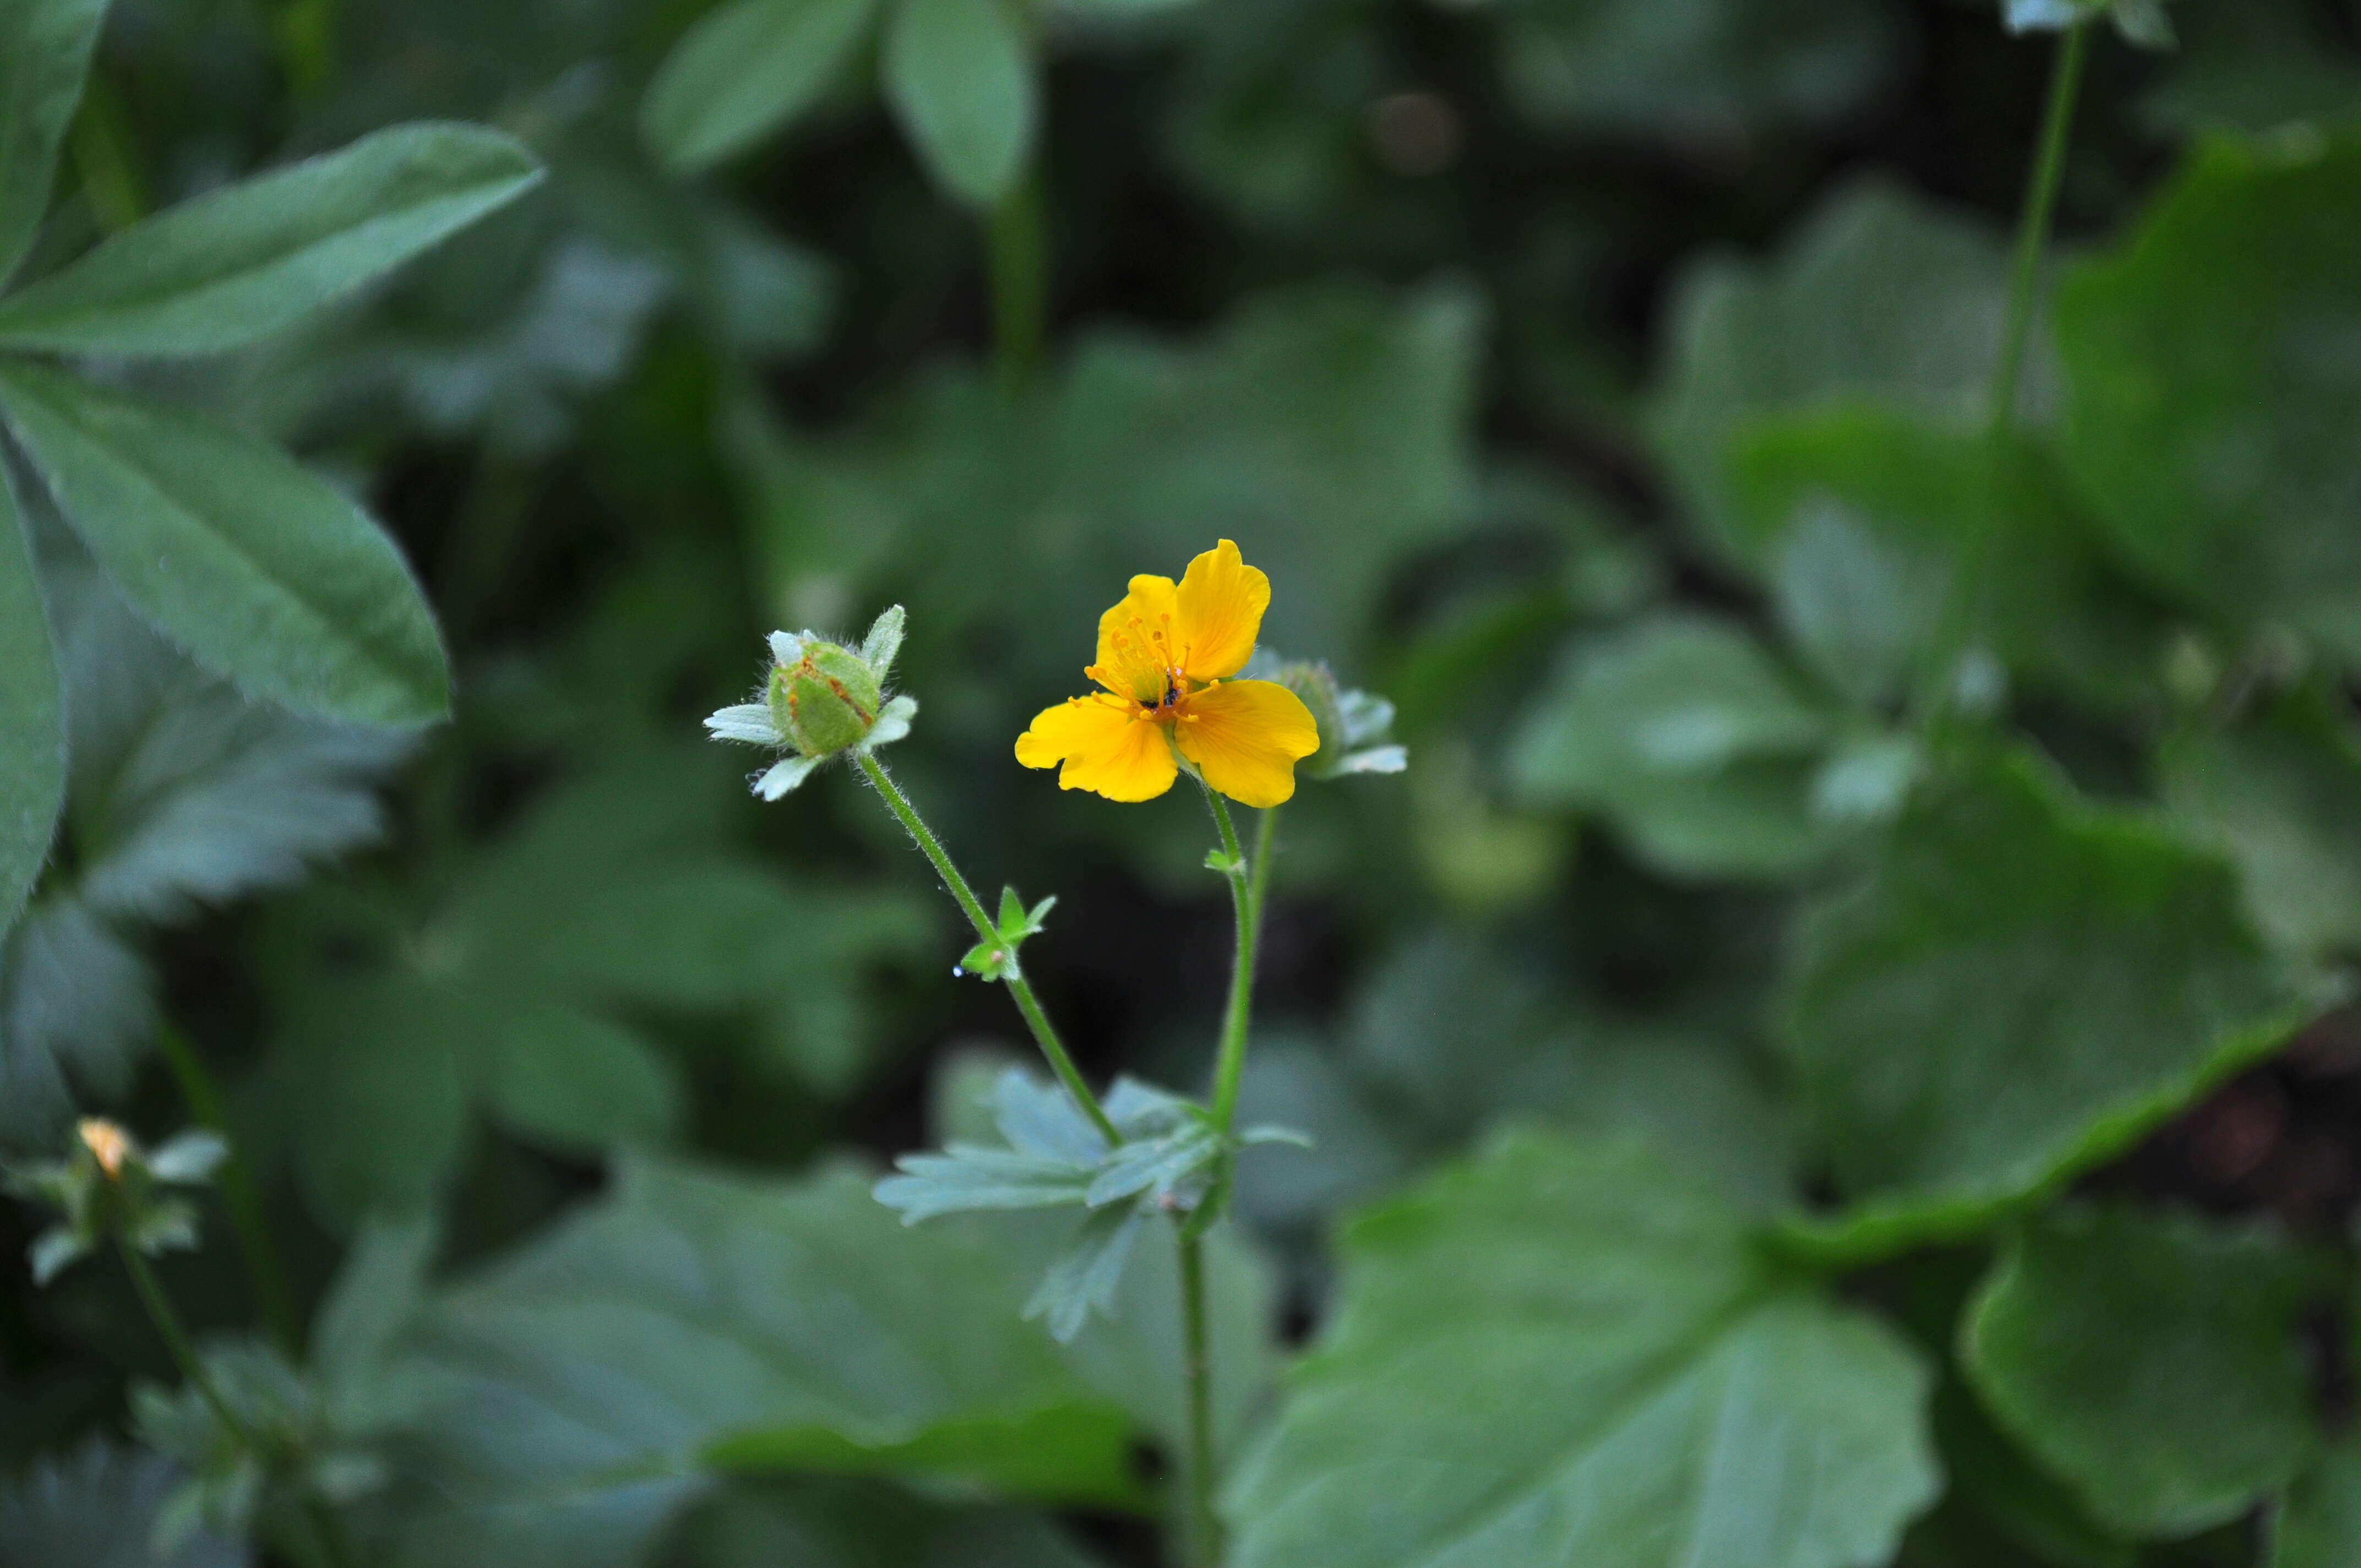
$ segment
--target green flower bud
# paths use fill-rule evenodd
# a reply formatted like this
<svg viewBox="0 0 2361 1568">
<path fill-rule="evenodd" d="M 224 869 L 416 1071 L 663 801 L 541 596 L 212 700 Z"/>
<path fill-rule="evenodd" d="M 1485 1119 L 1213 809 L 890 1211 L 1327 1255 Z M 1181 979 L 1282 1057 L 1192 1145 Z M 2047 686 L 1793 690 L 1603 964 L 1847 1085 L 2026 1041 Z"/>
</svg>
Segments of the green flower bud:
<svg viewBox="0 0 2361 1568">
<path fill-rule="evenodd" d="M 1389 739 L 1394 711 L 1391 702 L 1364 692 L 1342 687 L 1324 662 L 1290 662 L 1266 651 L 1258 651 L 1245 673 L 1251 678 L 1272 680 L 1288 687 L 1302 701 L 1316 720 L 1320 743 L 1318 751 L 1297 765 L 1306 776 L 1325 781 L 1358 773 L 1398 773 L 1406 766 L 1406 750 Z"/>
<path fill-rule="evenodd" d="M 857 654 L 839 645 L 817 641 L 806 642 L 796 663 L 773 667 L 766 697 L 774 723 L 805 758 L 820 758 L 842 751 L 861 742 L 874 726 L 884 703 L 879 674 Z"/>
</svg>

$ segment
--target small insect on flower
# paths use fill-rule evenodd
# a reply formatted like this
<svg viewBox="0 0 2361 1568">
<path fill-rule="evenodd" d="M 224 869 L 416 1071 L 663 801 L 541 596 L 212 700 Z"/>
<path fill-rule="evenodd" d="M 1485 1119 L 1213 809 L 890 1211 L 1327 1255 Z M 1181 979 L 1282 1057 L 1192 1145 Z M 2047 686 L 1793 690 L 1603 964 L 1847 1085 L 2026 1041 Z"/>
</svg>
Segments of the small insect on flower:
<svg viewBox="0 0 2361 1568">
<path fill-rule="evenodd" d="M 1135 576 L 1125 598 L 1100 619 L 1096 662 L 1083 672 L 1104 689 L 1041 711 L 1016 744 L 1016 759 L 1029 768 L 1060 767 L 1060 787 L 1088 789 L 1115 801 L 1139 802 L 1165 794 L 1185 762 L 1210 788 L 1249 806 L 1270 807 L 1289 800 L 1295 790 L 1294 764 L 1320 749 L 1318 724 L 1303 702 L 1282 684 L 1235 677 L 1252 655 L 1271 590 L 1267 574 L 1244 564 L 1235 543 L 1224 539 L 1191 562 L 1180 584 L 1159 576 Z"/>
<path fill-rule="evenodd" d="M 838 754 L 863 755 L 906 735 L 918 705 L 907 696 L 886 697 L 883 689 L 904 634 L 904 609 L 896 605 L 879 616 L 857 652 L 809 633 L 775 632 L 771 638 L 772 665 L 753 700 L 718 711 L 705 721 L 714 739 L 766 746 L 793 753 L 755 777 L 752 788 L 766 800 L 775 800 L 802 783 L 821 763 Z"/>
</svg>

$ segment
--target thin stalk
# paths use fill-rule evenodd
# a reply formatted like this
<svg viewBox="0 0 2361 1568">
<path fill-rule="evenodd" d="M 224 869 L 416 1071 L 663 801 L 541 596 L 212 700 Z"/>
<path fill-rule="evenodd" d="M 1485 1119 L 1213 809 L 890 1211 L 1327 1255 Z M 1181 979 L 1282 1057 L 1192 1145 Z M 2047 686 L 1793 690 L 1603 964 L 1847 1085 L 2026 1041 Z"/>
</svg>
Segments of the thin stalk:
<svg viewBox="0 0 2361 1568">
<path fill-rule="evenodd" d="M 873 755 L 858 755 L 857 764 L 930 862 L 983 943 L 998 942 L 1001 936 L 961 872 L 906 796 Z M 1091 1090 L 1051 1025 L 1021 970 L 1012 967 L 1004 980 L 1047 1060 L 1077 1105 L 1085 1113 L 1112 1147 L 1125 1141 Z"/>
<path fill-rule="evenodd" d="M 187 1381 L 194 1387 L 232 1438 L 250 1454 L 257 1452 L 254 1437 L 225 1399 L 200 1361 L 172 1304 L 142 1254 L 118 1238 L 116 1246 L 147 1311 Z"/>
<path fill-rule="evenodd" d="M 993 306 L 994 375 L 1004 395 L 1013 399 L 1028 388 L 1038 369 L 1046 330 L 1048 265 L 1041 180 L 1038 170 L 1027 173 L 994 207 L 986 220 Z"/>
<path fill-rule="evenodd" d="M 2077 23 L 2063 33 L 2053 61 L 2042 133 L 2029 176 L 2015 241 L 2008 313 L 1989 391 L 1986 425 L 1989 457 L 1960 566 L 1941 609 L 1936 659 L 1930 664 L 1919 708 L 1928 723 L 1939 727 L 1949 716 L 1958 667 L 1983 612 L 1992 542 L 2001 504 L 2002 469 L 2010 459 L 2007 445 L 2014 426 L 2038 300 L 2041 269 L 2048 246 L 2089 49 L 2088 26 Z"/>
<path fill-rule="evenodd" d="M 2015 254 L 2009 315 L 1992 386 L 1989 419 L 1994 430 L 2005 430 L 2013 422 L 2037 303 L 2040 271 L 2054 219 L 2080 89 L 2090 49 L 2087 25 L 2078 23 L 2065 30 L 2054 60 L 2043 132 L 2022 212 Z"/>
<path fill-rule="evenodd" d="M 1188 1439 L 1184 1481 L 1187 1496 L 1183 1517 L 1184 1560 L 1191 1568 L 1213 1568 L 1220 1559 L 1218 1527 L 1213 1505 L 1214 1474 L 1212 1430 L 1211 1368 L 1202 1237 L 1184 1228 L 1179 1241 L 1181 1290 L 1183 1302 Z"/>
<path fill-rule="evenodd" d="M 1206 795 L 1233 869 L 1229 874 L 1236 928 L 1235 952 L 1216 1058 L 1212 1111 L 1216 1127 L 1225 1134 L 1233 1124 L 1246 1048 L 1262 898 L 1268 884 L 1267 866 L 1276 821 L 1276 809 L 1264 811 L 1254 861 L 1246 863 L 1224 797 L 1208 787 Z"/>
<path fill-rule="evenodd" d="M 219 1172 L 219 1188 L 233 1227 L 257 1309 L 273 1339 L 291 1358 L 300 1360 L 303 1348 L 300 1316 L 251 1172 L 235 1141 L 230 1140 L 223 1096 L 194 1047 L 177 1026 L 167 1020 L 159 1029 L 159 1045 L 194 1122 L 222 1135 L 230 1151 Z"/>
</svg>

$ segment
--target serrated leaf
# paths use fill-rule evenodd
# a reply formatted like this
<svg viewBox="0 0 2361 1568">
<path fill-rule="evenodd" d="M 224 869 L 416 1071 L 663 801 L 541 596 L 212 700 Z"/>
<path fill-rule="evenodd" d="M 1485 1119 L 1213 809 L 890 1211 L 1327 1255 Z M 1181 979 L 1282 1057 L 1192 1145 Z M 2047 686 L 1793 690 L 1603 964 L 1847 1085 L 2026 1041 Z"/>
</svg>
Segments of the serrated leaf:
<svg viewBox="0 0 2361 1568">
<path fill-rule="evenodd" d="M 883 66 L 885 94 L 936 182 L 950 195 L 973 206 L 989 207 L 1005 196 L 1018 180 L 1031 153 L 1039 113 L 1034 65 L 1023 28 L 1005 0 L 900 0 L 886 33 Z"/>
<path fill-rule="evenodd" d="M 428 1273 L 439 1239 L 432 1216 L 374 1220 L 361 1229 L 313 1322 L 308 1359 L 332 1422 L 348 1431 L 368 1430 L 407 1411 L 417 1403 L 414 1391 L 387 1373 L 401 1339 L 424 1303 Z"/>
<path fill-rule="evenodd" d="M 104 1102 L 127 1090 L 136 1060 L 151 1036 L 155 1014 L 152 974 L 136 950 L 84 902 L 69 896 L 36 903 L 9 932 L 0 956 L 0 1146 L 50 1149 L 84 1097 Z"/>
<path fill-rule="evenodd" d="M 2361 215 L 2346 197 L 2361 176 L 2361 132 L 2209 139 L 2120 250 L 2082 262 L 2061 283 L 2057 307 L 2059 344 L 2070 371 L 2070 400 L 2062 449 L 2100 521 L 2125 558 L 2180 597 L 2239 628 L 2281 620 L 2316 638 L 2345 661 L 2361 661 L 2361 542 L 2345 523 L 2361 494 L 2361 454 L 2345 435 L 2361 415 L 2361 355 L 2350 351 L 2361 321 L 2361 274 L 2343 262 L 2361 243 Z"/>
<path fill-rule="evenodd" d="M 1597 811 L 1609 818 L 1643 858 L 1677 875 L 1775 875 L 1791 872 L 1826 851 L 1830 834 L 1809 815 L 1808 762 L 1834 736 L 1833 719 L 1750 638 L 1729 623 L 1698 617 L 1666 615 L 1637 622 L 1571 650 L 1553 687 L 1539 699 L 1511 742 L 1510 768 L 1520 795 L 1530 803 Z"/>
<path fill-rule="evenodd" d="M 727 763 L 697 749 L 626 754 L 548 793 L 414 906 L 388 913 L 396 933 L 371 932 L 379 960 L 357 965 L 333 938 L 287 988 L 286 1025 L 273 1045 L 274 1069 L 308 1193 L 327 1219 L 350 1225 L 377 1207 L 411 1211 L 448 1175 L 456 1139 L 479 1113 L 528 1143 L 571 1154 L 665 1141 L 677 1128 L 686 1102 L 676 1062 L 648 1026 L 651 1017 L 742 1020 L 761 1071 L 830 1095 L 849 1090 L 865 1065 L 877 1025 L 867 1003 L 872 969 L 919 951 L 931 938 L 923 909 L 906 895 L 790 881 L 726 845 L 722 815 L 737 790 Z M 366 1033 L 390 1061 L 417 1053 L 428 1081 L 387 1087 L 394 1100 L 418 1095 L 419 1139 L 403 1139 L 401 1120 L 335 1091 L 336 1075 L 379 1070 L 356 1060 L 339 1009 L 352 994 L 373 998 Z"/>
<path fill-rule="evenodd" d="M 2297 1474 L 2319 1443 L 2310 1376 L 2296 1332 L 2309 1272 L 2299 1255 L 2265 1234 L 2228 1231 L 2185 1217 L 2147 1217 L 2114 1208 L 2068 1211 L 2031 1220 L 2013 1234 L 1961 1322 L 1961 1361 L 2000 1421 L 2076 1491 L 2095 1518 L 2128 1534 L 2180 1536 L 2231 1520 Z"/>
<path fill-rule="evenodd" d="M 0 368 L 0 403 L 68 521 L 145 616 L 207 668 L 253 693 L 304 714 L 392 726 L 439 718 L 448 707 L 448 670 L 432 613 L 394 543 L 359 507 L 280 455 L 179 411 L 167 410 L 27 362 Z"/>
<path fill-rule="evenodd" d="M 0 301 L 0 346 L 66 354 L 192 355 L 240 347 L 281 332 L 310 313 L 380 276 L 530 189 L 542 177 L 539 162 L 525 146 L 501 131 L 456 124 L 419 124 L 378 131 L 340 150 L 211 192 L 126 228 L 67 268 Z"/>
<path fill-rule="evenodd" d="M 1946 639 L 1969 633 L 2022 681 L 2091 700 L 2124 702 L 2146 696 L 2163 641 L 2162 618 L 2103 567 L 2094 532 L 2048 449 L 2026 438 L 1994 438 L 1979 424 L 1865 405 L 1756 416 L 1732 440 L 1727 469 L 1734 533 L 1772 589 L 1784 624 L 1821 677 L 1869 712 L 1886 710 L 1931 677 L 1936 658 L 1957 653 Z M 1984 598 L 1967 626 L 1948 625 L 1960 572 L 1977 560 Z"/>
<path fill-rule="evenodd" d="M 0 938 L 15 921 L 48 859 L 65 789 L 65 750 L 57 670 L 43 599 L 16 500 L 13 474 L 0 470 Z"/>
<path fill-rule="evenodd" d="M 1132 1250 L 1148 1220 L 1148 1212 L 1135 1204 L 1100 1210 L 1083 1216 L 1023 1310 L 1026 1320 L 1042 1319 L 1053 1339 L 1063 1344 L 1076 1339 L 1093 1313 L 1110 1314 Z"/>
<path fill-rule="evenodd" d="M 877 1201 L 900 1213 L 906 1225 L 956 1212 L 1084 1205 L 1091 1188 L 1094 1168 L 1015 1151 L 953 1142 L 941 1155 L 904 1155 L 895 1163 L 902 1175 L 884 1179 L 873 1191 Z"/>
<path fill-rule="evenodd" d="M 48 552 L 43 564 L 67 705 L 71 764 L 65 824 L 77 850 L 0 947 L 0 1141 L 45 1144 L 65 1124 L 80 1093 L 103 1100 L 119 1092 L 153 1032 L 152 979 L 131 938 L 137 923 L 181 921 L 200 908 L 294 880 L 317 861 L 375 837 L 381 825 L 373 784 L 409 747 L 402 734 L 318 723 L 248 701 L 164 645 L 70 547 Z"/>
<path fill-rule="evenodd" d="M 2361 746 L 2328 694 L 2305 690 L 2238 725 L 2196 724 L 2169 738 L 2158 754 L 2161 790 L 2177 818 L 2194 835 L 2219 846 L 2238 867 L 2247 905 L 2261 929 L 2292 950 L 2313 957 L 2361 949 L 2361 829 L 2351 806 L 2361 795 Z"/>
<path fill-rule="evenodd" d="M 906 1230 L 847 1174 L 786 1183 L 738 1181 L 634 1162 L 608 1196 L 485 1276 L 444 1292 L 430 1309 L 416 1342 L 443 1398 L 416 1441 L 413 1481 L 431 1486 L 443 1501 L 402 1519 L 403 1563 L 516 1568 L 622 1568 L 680 1506 L 724 1473 L 811 1471 L 928 1476 L 1052 1498 L 1127 1504 L 1138 1496 L 1128 1466 L 1129 1421 L 1069 1373 L 1040 1330 L 1018 1320 L 1021 1299 L 994 1249 L 962 1239 L 958 1227 Z"/>
<path fill-rule="evenodd" d="M 650 145 L 675 170 L 697 170 L 744 148 L 793 118 L 821 94 L 860 44 L 874 12 L 874 0 L 737 0 L 707 15 L 684 37 L 658 71 L 642 106 L 642 129 Z"/>
<path fill-rule="evenodd" d="M 161 1456 L 93 1439 L 71 1453 L 37 1461 L 30 1470 L 0 1490 L 0 1568 L 243 1568 L 251 1559 L 242 1544 L 204 1531 L 159 1554 L 151 1544 L 159 1517 L 185 1478 L 179 1467 Z"/>
<path fill-rule="evenodd" d="M 91 59 L 107 8 L 107 0 L 5 0 L 0 6 L 0 284 L 5 284 L 27 250 L 48 209 L 57 159 L 82 91 Z"/>
<path fill-rule="evenodd" d="M 296 882 L 311 863 L 379 837 L 384 825 L 375 785 L 410 751 L 412 737 L 395 730 L 323 723 L 256 703 L 194 667 L 148 628 L 86 561 L 59 554 L 45 563 L 61 670 L 69 700 L 69 818 L 79 853 L 74 892 L 108 916 L 154 921 L 184 919 L 198 907 Z"/>
<path fill-rule="evenodd" d="M 1531 1132 L 1500 1139 L 1477 1159 L 1360 1217 L 1346 1234 L 1339 1304 L 1268 1440 L 1235 1480 L 1226 1501 L 1239 1568 L 1375 1568 L 1449 1561 L 1515 1568 L 1579 1563 L 1631 1568 L 1842 1568 L 1882 1560 L 1940 1486 L 1922 1420 L 1929 1376 L 1916 1354 L 1879 1324 L 1769 1270 L 1750 1246 L 1745 1224 L 1705 1184 L 1636 1143 L 1581 1143 Z"/>
<path fill-rule="evenodd" d="M 1922 789 L 1855 885 L 1820 900 L 1806 914 L 1781 1024 L 1802 1087 L 1809 1141 L 1856 1208 L 1828 1223 L 1846 1245 L 1888 1247 L 1911 1235 L 1954 1231 L 2105 1157 L 2224 1075 L 2282 1041 L 2308 1008 L 2246 921 L 2228 867 L 2133 812 L 2083 805 L 2036 759 L 2004 755 L 1969 759 Z"/>
<path fill-rule="evenodd" d="M 1767 264 L 1748 264 L 1724 256 L 1698 262 L 1681 279 L 1673 308 L 1672 343 L 1653 422 L 1661 445 L 1710 540 L 1743 561 L 1746 551 L 1733 525 L 1728 468 L 1736 437 L 1759 415 L 1798 412 L 1824 403 L 1872 403 L 1944 415 L 1971 414 L 1982 409 L 2005 315 L 2007 283 L 2004 244 L 1994 233 L 1888 184 L 1865 181 L 1830 197 Z M 2027 409 L 2037 415 L 2045 409 L 2056 374 L 2046 336 L 2037 337 L 2028 367 Z"/>
</svg>

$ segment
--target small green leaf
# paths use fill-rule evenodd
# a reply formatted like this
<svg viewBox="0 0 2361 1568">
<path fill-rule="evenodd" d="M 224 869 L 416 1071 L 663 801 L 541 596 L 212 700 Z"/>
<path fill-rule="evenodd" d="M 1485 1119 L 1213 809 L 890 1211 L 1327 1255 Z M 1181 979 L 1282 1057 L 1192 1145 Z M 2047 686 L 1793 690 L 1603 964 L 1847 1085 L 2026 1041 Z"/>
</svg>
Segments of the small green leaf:
<svg viewBox="0 0 2361 1568">
<path fill-rule="evenodd" d="M 65 787 L 65 753 L 58 677 L 43 600 L 16 499 L 14 477 L 0 459 L 0 936 L 13 924 L 48 858 Z"/>
<path fill-rule="evenodd" d="M 0 284 L 5 284 L 27 250 L 48 209 L 58 154 L 82 93 L 90 61 L 107 8 L 107 0 L 0 0 Z"/>
<path fill-rule="evenodd" d="M 955 974 L 971 974 L 988 981 L 998 981 L 1007 978 L 1013 966 L 1014 953 L 1010 945 L 1003 939 L 997 938 L 974 945 L 966 951 L 955 970 Z"/>
<path fill-rule="evenodd" d="M 926 166 L 947 193 L 974 207 L 990 207 L 1014 188 L 1031 153 L 1038 111 L 1031 49 L 1006 0 L 902 0 L 887 34 L 884 68 L 886 95 Z"/>
<path fill-rule="evenodd" d="M 873 1191 L 878 1201 L 900 1213 L 906 1225 L 952 1213 L 1085 1205 L 1095 1167 L 1027 1153 L 954 1142 L 940 1155 L 904 1155 L 895 1163 L 901 1174 L 882 1179 Z"/>
<path fill-rule="evenodd" d="M 1941 1486 L 1923 1420 L 1930 1376 L 1916 1353 L 1881 1324 L 1770 1267 L 1708 1181 L 1637 1143 L 1578 1141 L 1530 1133 L 1503 1137 L 1479 1157 L 1359 1217 L 1345 1235 L 1338 1305 L 1324 1335 L 1301 1365 L 1275 1431 L 1235 1479 L 1227 1500 L 1237 1568 L 1397 1568 L 1448 1563 L 1513 1568 L 1613 1563 L 1619 1568 L 1851 1568 L 1888 1558 L 1905 1523 Z"/>
<path fill-rule="evenodd" d="M 1027 933 L 1026 908 L 1013 886 L 1005 886 L 999 904 L 996 925 L 1001 936 L 1013 940 L 1020 940 Z"/>
<path fill-rule="evenodd" d="M 0 346 L 68 353 L 137 355 L 202 355 L 238 347 L 279 333 L 318 308 L 393 269 L 527 191 L 543 177 L 531 150 L 503 132 L 457 124 L 418 124 L 379 131 L 339 150 L 200 196 L 111 236 L 81 260 L 0 302 Z"/>
<path fill-rule="evenodd" d="M 2171 836 L 2147 815 L 2084 805 L 2037 758 L 1974 757 L 1922 788 L 1860 880 L 1806 913 L 1783 1025 L 1801 1080 L 1809 1140 L 1858 1209 L 1829 1223 L 1847 1243 L 1879 1249 L 1916 1234 L 1960 1229 L 2106 1157 L 2233 1069 L 2281 1042 L 2309 1009 L 2246 921 L 2228 866 Z"/>
<path fill-rule="evenodd" d="M 182 412 L 159 407 L 29 362 L 0 367 L 0 403 L 69 521 L 146 617 L 203 665 L 250 692 L 303 714 L 398 726 L 436 720 L 448 710 L 448 674 L 434 620 L 399 551 L 376 522 L 349 499 L 278 453 Z"/>
<path fill-rule="evenodd" d="M 695 171 L 738 151 L 794 117 L 819 96 L 859 47 L 875 8 L 875 0 L 739 0 L 709 13 L 686 33 L 660 69 L 642 106 L 642 131 L 653 150 L 676 171 Z"/>
<path fill-rule="evenodd" d="M 2263 1233 L 2226 1231 L 2187 1217 L 2149 1217 L 2114 1208 L 2068 1211 L 2034 1219 L 2014 1234 L 1961 1322 L 1961 1361 L 1997 1418 L 2039 1459 L 2072 1486 L 2095 1519 L 2130 1535 L 2184 1535 L 2234 1519 L 2296 1474 L 2319 1442 L 2309 1376 L 2295 1330 L 2305 1299 L 2308 1272 L 2300 1255 Z"/>
</svg>

